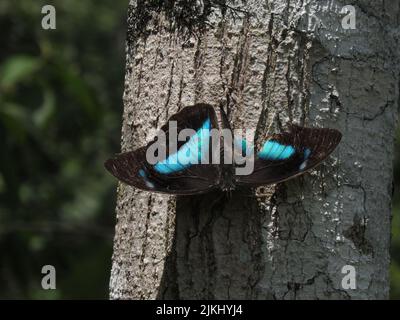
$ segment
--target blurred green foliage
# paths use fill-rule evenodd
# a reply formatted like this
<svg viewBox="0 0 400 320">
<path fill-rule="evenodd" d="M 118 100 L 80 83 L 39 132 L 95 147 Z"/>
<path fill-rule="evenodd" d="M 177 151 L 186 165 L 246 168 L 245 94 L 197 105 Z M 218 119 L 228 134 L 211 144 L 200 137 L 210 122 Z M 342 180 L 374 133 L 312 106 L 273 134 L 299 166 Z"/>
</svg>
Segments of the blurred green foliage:
<svg viewBox="0 0 400 320">
<path fill-rule="evenodd" d="M 4 0 L 0 2 L 0 34 L 1 38 L 0 61 L 0 292 L 0 298 L 54 299 L 83 298 L 107 298 L 111 259 L 116 182 L 103 168 L 103 161 L 119 148 L 124 66 L 125 24 L 128 0 L 60 0 L 56 1 Z M 397 149 L 395 168 L 395 192 L 393 218 L 391 279 L 392 283 L 391 297 L 400 299 L 400 144 Z M 44 264 L 53 264 L 57 271 L 57 290 L 41 290 L 41 269 Z M 53 4 L 57 11 L 57 30 L 43 30 L 41 26 L 41 7 L 46 4 Z"/>
<path fill-rule="evenodd" d="M 103 161 L 119 149 L 124 69 L 124 53 L 128 0 L 61 0 L 57 1 L 3 0 L 0 4 L 0 34 L 1 38 L 0 61 L 0 292 L 0 298 L 107 298 L 111 259 L 116 185 L 115 180 L 104 170 Z M 57 272 L 57 290 L 41 290 L 41 267 L 46 264 L 55 265 Z M 52 4 L 56 7 L 57 30 L 43 30 L 41 26 L 41 7 L 46 4 Z"/>
<path fill-rule="evenodd" d="M 395 161 L 394 166 L 394 190 L 393 199 L 392 222 L 392 228 L 391 251 L 391 266 L 390 270 L 391 284 L 391 299 L 400 299 L 400 128 L 398 128 L 396 135 Z"/>
</svg>

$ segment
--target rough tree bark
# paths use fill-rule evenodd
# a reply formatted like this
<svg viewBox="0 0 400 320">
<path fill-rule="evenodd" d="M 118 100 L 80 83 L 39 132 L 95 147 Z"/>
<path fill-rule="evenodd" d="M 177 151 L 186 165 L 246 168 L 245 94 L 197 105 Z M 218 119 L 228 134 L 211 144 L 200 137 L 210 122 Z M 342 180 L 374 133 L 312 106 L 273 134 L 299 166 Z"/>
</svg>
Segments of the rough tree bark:
<svg viewBox="0 0 400 320">
<path fill-rule="evenodd" d="M 218 193 L 181 198 L 142 192 L 121 183 L 118 188 L 117 221 L 109 295 L 113 299 L 151 299 L 158 298 L 201 299 L 363 299 L 388 298 L 389 283 L 388 279 L 391 208 L 393 146 L 399 100 L 399 1 L 349 0 L 356 10 L 356 30 L 342 29 L 342 8 L 349 3 L 336 0 L 283 1 L 277 0 L 223 1 L 219 0 L 185 1 L 136 1 L 130 3 L 122 141 L 123 151 L 135 149 L 153 138 L 155 128 L 159 128 L 169 116 L 185 106 L 201 102 L 224 106 L 235 128 L 257 128 L 257 136 L 262 136 L 270 124 L 279 132 L 289 121 L 315 127 L 330 127 L 340 129 L 344 137 L 338 149 L 322 166 L 301 178 L 267 188 L 270 195 L 263 198 L 249 197 L 236 193 L 229 199 L 220 200 Z M 356 290 L 346 290 L 341 287 L 343 265 L 353 265 L 357 273 Z"/>
</svg>

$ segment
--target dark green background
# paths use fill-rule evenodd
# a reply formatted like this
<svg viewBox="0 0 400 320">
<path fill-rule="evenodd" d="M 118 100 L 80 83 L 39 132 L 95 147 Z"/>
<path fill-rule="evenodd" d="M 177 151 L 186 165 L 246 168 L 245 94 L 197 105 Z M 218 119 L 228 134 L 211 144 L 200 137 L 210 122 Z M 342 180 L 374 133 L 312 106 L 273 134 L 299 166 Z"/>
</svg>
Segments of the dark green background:
<svg viewBox="0 0 400 320">
<path fill-rule="evenodd" d="M 0 298 L 12 299 L 17 298 L 35 299 L 107 298 L 112 249 L 116 182 L 102 167 L 106 158 L 119 150 L 125 55 L 126 17 L 128 0 L 62 0 L 56 1 L 20 0 L 1 0 L 0 5 L 0 249 Z M 400 221 L 399 217 L 400 194 L 395 192 L 392 246 L 392 298 L 400 298 Z M 46 4 L 53 4 L 57 11 L 57 30 L 46 30 L 41 29 L 41 7 Z M 55 265 L 57 272 L 57 290 L 42 290 L 41 285 L 41 269 L 44 264 Z M 400 163 L 396 160 L 395 181 L 397 187 L 400 181 Z"/>
</svg>

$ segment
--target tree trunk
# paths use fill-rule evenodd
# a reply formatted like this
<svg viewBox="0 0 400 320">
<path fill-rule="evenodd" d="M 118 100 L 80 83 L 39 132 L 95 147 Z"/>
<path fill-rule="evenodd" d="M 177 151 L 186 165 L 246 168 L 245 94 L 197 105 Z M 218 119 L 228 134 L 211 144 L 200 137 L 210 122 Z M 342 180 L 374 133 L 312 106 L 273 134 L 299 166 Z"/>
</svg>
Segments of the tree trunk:
<svg viewBox="0 0 400 320">
<path fill-rule="evenodd" d="M 113 299 L 351 299 L 386 299 L 389 291 L 389 254 L 392 186 L 392 163 L 399 96 L 399 1 L 369 0 L 352 1 L 356 11 L 356 29 L 343 29 L 342 20 L 347 17 L 341 11 L 345 3 L 336 0 L 282 1 L 221 1 L 215 0 L 187 1 L 145 1 L 136 0 L 130 3 L 122 142 L 122 150 L 127 151 L 143 145 L 153 138 L 156 129 L 181 108 L 201 102 L 225 106 L 233 128 L 257 128 L 257 136 L 262 136 L 270 125 L 279 132 L 291 121 L 305 126 L 338 128 L 344 135 L 337 150 L 325 163 L 303 177 L 264 189 L 271 196 L 253 197 L 236 192 L 229 198 L 213 193 L 200 196 L 176 197 L 143 192 L 123 184 L 118 187 L 117 221 L 109 295 Z M 344 265 L 354 266 L 356 274 L 356 289 L 347 289 L 342 286 Z"/>
</svg>

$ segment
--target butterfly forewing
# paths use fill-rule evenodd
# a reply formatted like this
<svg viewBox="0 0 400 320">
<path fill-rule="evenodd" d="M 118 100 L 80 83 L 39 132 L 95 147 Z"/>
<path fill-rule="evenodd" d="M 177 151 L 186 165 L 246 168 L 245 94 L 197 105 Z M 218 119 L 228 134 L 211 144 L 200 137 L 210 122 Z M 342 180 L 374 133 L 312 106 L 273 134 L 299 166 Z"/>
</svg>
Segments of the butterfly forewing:
<svg viewBox="0 0 400 320">
<path fill-rule="evenodd" d="M 205 104 L 199 104 L 194 106 L 187 107 L 171 117 L 161 129 L 166 135 L 165 157 L 154 163 L 149 163 L 147 152 L 149 148 L 155 141 L 150 142 L 147 146 L 134 151 L 120 154 L 106 162 L 105 166 L 115 177 L 124 182 L 140 189 L 149 191 L 183 195 L 204 193 L 218 187 L 221 182 L 220 164 L 211 164 L 211 158 L 213 144 L 210 143 L 210 137 L 207 130 L 219 127 L 220 123 L 213 107 Z M 176 131 L 178 135 L 184 129 L 191 129 L 194 133 L 184 141 L 170 140 L 169 135 L 171 120 L 176 124 Z M 207 158 L 203 150 L 207 150 L 209 163 L 205 165 L 203 160 Z M 206 145 L 197 154 L 196 146 Z M 186 157 L 184 162 L 182 157 Z"/>
<path fill-rule="evenodd" d="M 252 187 L 277 183 L 287 180 L 302 174 L 316 166 L 328 157 L 340 142 L 342 136 L 340 132 L 334 129 L 325 129 L 300 127 L 296 125 L 291 125 L 289 131 L 269 137 L 262 145 L 260 151 L 254 155 L 254 170 L 250 175 L 235 176 L 236 185 L 242 185 Z"/>
</svg>

